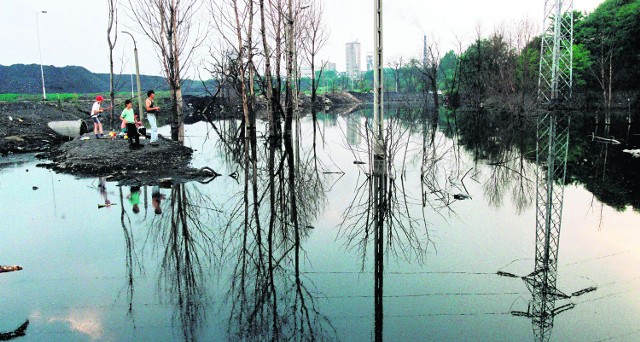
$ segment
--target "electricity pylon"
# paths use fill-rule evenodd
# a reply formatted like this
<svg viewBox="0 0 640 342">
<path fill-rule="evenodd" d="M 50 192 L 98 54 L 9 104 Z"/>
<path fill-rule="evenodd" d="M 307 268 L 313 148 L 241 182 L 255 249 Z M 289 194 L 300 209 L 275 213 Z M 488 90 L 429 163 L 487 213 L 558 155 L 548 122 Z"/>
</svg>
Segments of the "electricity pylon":
<svg viewBox="0 0 640 342">
<path fill-rule="evenodd" d="M 538 98 L 541 108 L 537 122 L 537 147 L 536 160 L 537 164 L 536 219 L 536 239 L 535 268 L 533 272 L 524 278 L 532 294 L 532 298 L 527 315 L 532 318 L 534 334 L 537 341 L 549 341 L 555 315 L 573 306 L 567 305 L 556 308 L 556 300 L 570 298 L 556 288 L 557 276 L 558 253 L 562 216 L 564 188 L 569 140 L 570 115 L 564 110 L 563 103 L 571 97 L 572 79 L 573 13 L 573 1 L 553 0 L 546 0 L 545 4 L 540 61 Z"/>
</svg>

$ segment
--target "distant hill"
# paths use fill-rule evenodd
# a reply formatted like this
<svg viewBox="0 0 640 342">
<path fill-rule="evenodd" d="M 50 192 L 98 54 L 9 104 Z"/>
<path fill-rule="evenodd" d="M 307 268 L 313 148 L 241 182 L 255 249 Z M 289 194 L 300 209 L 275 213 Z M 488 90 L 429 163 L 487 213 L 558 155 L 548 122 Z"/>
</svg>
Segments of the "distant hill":
<svg viewBox="0 0 640 342">
<path fill-rule="evenodd" d="M 82 67 L 76 66 L 57 67 L 53 66 L 44 66 L 45 84 L 47 93 L 107 93 L 109 89 L 109 74 L 96 74 Z M 16 64 L 9 66 L 0 65 L 0 93 L 38 94 L 42 91 L 40 67 L 38 64 Z M 141 87 L 143 92 L 150 89 L 163 90 L 168 90 L 164 77 L 141 75 Z M 183 85 L 183 92 L 190 94 L 200 94 L 205 92 L 204 88 L 199 81 L 184 80 Z M 122 91 L 126 92 L 131 90 L 131 78 L 129 74 L 116 75 L 116 91 Z M 135 90 L 135 74 L 133 81 Z"/>
</svg>

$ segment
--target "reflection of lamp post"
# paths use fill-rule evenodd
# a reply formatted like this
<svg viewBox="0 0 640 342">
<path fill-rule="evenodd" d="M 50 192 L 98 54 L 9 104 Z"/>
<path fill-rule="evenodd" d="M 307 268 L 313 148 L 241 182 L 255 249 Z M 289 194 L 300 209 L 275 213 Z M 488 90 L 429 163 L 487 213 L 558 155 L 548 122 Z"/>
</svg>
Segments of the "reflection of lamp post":
<svg viewBox="0 0 640 342">
<path fill-rule="evenodd" d="M 630 98 L 627 99 L 628 103 L 628 123 L 631 124 L 631 118 L 630 103 Z"/>
<path fill-rule="evenodd" d="M 138 95 L 137 93 L 139 111 L 140 121 L 142 122 L 144 119 L 143 108 L 141 100 L 141 91 L 140 76 L 139 69 L 138 56 L 137 47 L 135 39 L 132 34 L 126 31 L 122 31 L 122 33 L 128 34 L 132 39 L 134 43 L 134 58 L 135 56 L 136 73 L 137 89 Z"/>
<path fill-rule="evenodd" d="M 39 31 L 38 14 L 42 13 L 45 14 L 48 12 L 45 10 L 43 10 L 39 12 L 36 12 L 36 17 L 37 37 L 38 45 L 40 61 L 41 76 L 42 80 L 42 85 L 43 101 L 46 101 L 46 94 L 44 77 L 42 61 L 42 56 L 41 51 L 40 40 Z"/>
</svg>

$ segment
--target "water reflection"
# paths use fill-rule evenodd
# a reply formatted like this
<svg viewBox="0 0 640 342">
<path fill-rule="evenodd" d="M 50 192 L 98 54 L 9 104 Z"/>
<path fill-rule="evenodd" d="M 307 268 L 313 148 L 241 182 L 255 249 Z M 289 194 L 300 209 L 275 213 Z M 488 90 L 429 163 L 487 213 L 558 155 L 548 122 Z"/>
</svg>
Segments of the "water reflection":
<svg viewBox="0 0 640 342">
<path fill-rule="evenodd" d="M 144 272 L 140 262 L 140 251 L 136 245 L 133 233 L 136 222 L 142 222 L 147 229 L 145 241 L 150 242 L 154 253 L 160 255 L 158 286 L 162 300 L 175 307 L 174 317 L 178 322 L 184 339 L 190 341 L 196 340 L 203 322 L 206 318 L 207 307 L 206 282 L 210 267 L 215 261 L 220 249 L 215 240 L 211 224 L 217 212 L 209 196 L 201 192 L 199 188 L 192 184 L 176 184 L 170 187 L 170 193 L 167 201 L 159 186 L 152 186 L 152 205 L 155 215 L 145 223 L 146 217 L 139 217 L 139 210 L 141 188 L 137 186 L 129 187 L 127 196 L 130 207 L 122 206 L 120 220 L 123 231 L 125 246 L 125 262 L 127 273 L 127 286 L 128 314 L 135 324 L 134 308 L 135 276 Z M 120 201 L 124 203 L 126 189 L 120 188 Z"/>
<path fill-rule="evenodd" d="M 535 155 L 535 121 L 529 116 L 514 116 L 510 114 L 481 109 L 473 111 L 462 111 L 456 123 L 458 128 L 460 144 L 470 151 L 475 161 L 492 165 L 490 176 L 484 186 L 485 194 L 493 206 L 500 207 L 506 203 L 506 195 L 511 194 L 509 202 L 514 204 L 519 213 L 531 207 L 534 187 L 534 170 L 532 162 Z M 572 143 L 569 149 L 567 168 L 567 182 L 581 184 L 594 195 L 598 201 L 622 211 L 629 205 L 637 210 L 640 206 L 640 199 L 633 195 L 640 191 L 640 184 L 634 174 L 640 165 L 640 159 L 631 157 L 620 148 L 611 148 L 611 142 L 593 139 L 594 135 L 609 139 L 630 136 L 625 142 L 631 147 L 639 146 L 638 137 L 633 134 L 638 125 L 608 126 L 593 126 L 590 122 L 591 113 L 575 113 L 571 129 Z"/>
<path fill-rule="evenodd" d="M 354 196 L 350 204 L 344 212 L 341 224 L 341 236 L 345 239 L 347 247 L 358 252 L 361 256 L 361 270 L 366 269 L 366 262 L 370 257 L 369 246 L 373 244 L 374 282 L 374 339 L 382 342 L 384 334 L 384 257 L 390 255 L 411 262 L 422 263 L 431 242 L 428 233 L 424 202 L 424 190 L 419 194 L 407 186 L 407 161 L 414 159 L 417 150 L 412 149 L 412 140 L 415 123 L 421 117 L 414 115 L 417 111 L 398 108 L 386 120 L 384 124 L 386 128 L 381 141 L 376 141 L 375 131 L 367 117 L 363 126 L 364 131 L 354 124 L 360 118 L 349 118 L 346 137 L 356 160 L 367 160 L 369 167 L 361 166 Z M 425 169 L 431 162 L 431 154 L 436 152 L 427 153 L 427 140 L 423 140 L 422 157 L 422 171 L 419 177 L 424 187 L 426 178 L 431 182 L 431 176 Z M 365 147 L 353 143 L 357 134 L 365 143 Z M 437 115 L 431 126 L 434 133 L 437 126 Z M 423 138 L 427 135 L 425 120 L 423 124 Z M 374 146 L 383 146 L 379 153 Z M 435 188 L 431 193 L 442 191 Z M 434 138 L 433 134 L 430 140 L 433 144 Z"/>
<path fill-rule="evenodd" d="M 89 197 L 108 208 L 96 211 L 94 201 L 90 208 L 98 215 L 115 214 L 106 225 L 122 225 L 115 231 L 117 252 L 123 251 L 124 277 L 116 276 L 128 303 L 126 311 L 135 328 L 161 325 L 158 330 L 179 332 L 174 338 L 189 340 L 210 338 L 236 340 L 315 340 L 360 337 L 368 330 L 376 340 L 397 338 L 396 331 L 406 328 L 407 334 L 437 334 L 436 329 L 451 329 L 452 334 L 463 334 L 484 318 L 468 316 L 447 327 L 435 307 L 418 308 L 420 303 L 401 308 L 408 317 L 432 317 L 425 325 L 413 327 L 396 315 L 398 301 L 388 299 L 404 289 L 389 278 L 391 261 L 406 269 L 426 262 L 427 253 L 433 249 L 428 221 L 441 222 L 435 215 L 456 215 L 452 208 L 464 207 L 470 218 L 485 215 L 487 201 L 493 208 L 506 207 L 507 214 L 525 212 L 531 205 L 533 186 L 531 123 L 527 117 L 506 117 L 490 112 L 458 112 L 426 113 L 420 108 L 395 107 L 388 111 L 385 161 L 369 154 L 372 147 L 369 110 L 343 115 L 312 112 L 313 136 L 306 126 L 298 126 L 294 137 L 277 141 L 262 139 L 259 132 L 245 134 L 240 121 L 215 121 L 214 142 L 201 150 L 209 161 L 212 153 L 224 166 L 225 174 L 237 169 L 237 181 L 224 177 L 207 185 L 182 184 L 147 187 L 121 187 L 117 192 L 98 185 L 98 192 L 89 188 Z M 587 181 L 602 187 L 622 173 L 617 185 L 634 185 L 630 171 L 616 172 L 631 160 L 618 153 L 616 146 L 591 140 L 592 126 L 577 129 L 578 147 L 571 150 L 573 182 Z M 496 232 L 495 227 L 467 221 L 471 227 L 458 235 L 459 229 L 438 230 L 440 254 L 429 259 L 429 269 L 474 268 L 473 257 L 448 255 L 454 245 L 474 246 L 484 244 L 496 247 L 491 256 L 477 263 L 485 266 L 511 252 L 500 250 L 501 236 L 486 242 L 481 238 Z M 522 312 L 533 312 L 534 305 L 549 313 L 531 317 L 539 337 L 550 335 L 554 317 L 571 302 L 555 291 L 552 282 L 534 280 L 540 270 L 529 275 L 527 283 L 532 290 L 530 308 L 516 308 Z M 331 291 L 342 290 L 340 280 L 320 278 L 326 264 L 348 269 L 357 264 L 360 270 L 373 269 L 373 277 L 347 288 L 351 293 L 333 296 Z M 335 213 L 344 210 L 339 242 L 349 246 L 351 252 L 313 259 L 320 248 L 314 244 L 318 237 L 334 239 Z M 346 162 L 350 167 L 332 193 L 327 170 Z M 373 283 L 374 297 L 363 312 L 350 301 L 371 297 L 369 287 Z M 429 288 L 434 291 L 462 284 L 442 285 L 436 276 L 429 278 Z M 105 319 L 105 339 L 122 325 Z M 144 277 L 157 267 L 161 271 L 147 290 Z M 354 318 L 353 331 L 331 315 Z M 79 318 L 55 313 L 50 316 L 70 324 Z M 505 322 L 486 318 L 488 333 Z M 621 134 L 612 126 L 608 134 L 601 127 L 596 135 L 609 137 Z M 424 279 L 415 277 L 406 281 L 415 288 L 425 284 Z M 325 304 L 325 295 L 343 298 L 339 304 Z M 493 311 L 482 300 L 471 300 L 480 310 Z M 520 241 L 516 233 L 504 232 L 506 241 Z M 532 335 L 530 329 L 518 329 L 514 322 L 514 334 Z M 456 195 L 474 196 L 468 202 L 456 203 Z M 331 149 L 331 156 L 323 156 L 322 144 L 324 140 Z M 621 204 L 633 199 L 632 194 L 619 194 Z M 172 322 L 156 318 L 167 312 L 174 317 Z M 448 309 L 466 311 L 452 300 Z M 119 197 L 120 217 L 112 210 Z M 353 166 L 351 156 L 366 164 Z M 163 302 L 149 300 L 148 291 Z M 346 210 L 341 199 L 350 196 Z M 555 333 L 569 329 L 558 324 Z M 329 203 L 328 192 L 336 196 Z M 478 287 L 491 285 L 483 280 Z M 65 184 L 56 189 L 73 188 Z M 85 305 L 80 300 L 70 305 Z M 355 253 L 358 261 L 349 261 Z M 305 264 L 306 257 L 314 265 Z M 590 316 L 579 317 L 588 322 Z"/>
<path fill-rule="evenodd" d="M 460 143 L 472 151 L 475 164 L 482 162 L 490 165 L 489 173 L 483 186 L 484 194 L 492 206 L 499 208 L 505 204 L 506 195 L 510 194 L 510 203 L 513 203 L 518 213 L 522 213 L 526 209 L 531 207 L 535 185 L 535 167 L 531 162 L 535 155 L 535 142 L 533 133 L 535 129 L 535 122 L 531 117 L 492 112 L 482 108 L 477 110 L 462 112 L 462 120 L 457 120 L 460 136 Z"/>
<path fill-rule="evenodd" d="M 232 210 L 225 230 L 226 238 L 231 244 L 229 257 L 234 264 L 231 276 L 231 286 L 227 297 L 230 307 L 228 335 L 234 339 L 249 340 L 312 340 L 325 339 L 333 329 L 328 319 L 319 312 L 314 286 L 306 280 L 300 266 L 304 253 L 302 245 L 304 240 L 314 228 L 313 222 L 326 203 L 322 165 L 316 156 L 315 148 L 308 152 L 300 146 L 300 131 L 297 125 L 295 137 L 285 136 L 283 140 L 271 140 L 261 148 L 256 148 L 256 153 L 245 157 L 244 170 L 244 191 L 237 195 L 237 201 Z M 255 145 L 256 137 L 249 137 L 250 144 Z"/>
<path fill-rule="evenodd" d="M 0 341 L 7 341 L 20 337 L 25 336 L 29 323 L 29 320 L 27 320 L 16 329 L 12 331 L 2 332 L 0 332 Z"/>
<path fill-rule="evenodd" d="M 168 201 L 164 203 L 167 207 L 155 222 L 155 227 L 150 227 L 149 237 L 161 249 L 161 267 L 159 285 L 166 295 L 164 299 L 176 307 L 178 321 L 180 322 L 185 340 L 194 340 L 206 316 L 207 295 L 205 289 L 207 271 L 214 262 L 219 249 L 212 228 L 209 224 L 215 220 L 217 211 L 211 199 L 197 187 L 192 184 L 176 184 L 171 189 Z"/>
</svg>

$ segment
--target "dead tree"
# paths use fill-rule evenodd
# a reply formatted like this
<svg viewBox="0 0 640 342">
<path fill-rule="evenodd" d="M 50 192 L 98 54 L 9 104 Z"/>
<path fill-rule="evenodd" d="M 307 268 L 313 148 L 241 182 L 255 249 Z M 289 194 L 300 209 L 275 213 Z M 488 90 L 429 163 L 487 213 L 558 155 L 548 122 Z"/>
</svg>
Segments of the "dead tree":
<svg viewBox="0 0 640 342">
<path fill-rule="evenodd" d="M 316 69 L 316 58 L 319 52 L 324 46 L 329 38 L 323 21 L 324 9 L 322 3 L 316 0 L 314 0 L 311 4 L 302 28 L 304 56 L 311 69 L 311 93 L 312 106 L 315 106 L 318 86 L 315 73 Z M 318 78 L 321 78 L 325 66 L 321 64 Z"/>
<path fill-rule="evenodd" d="M 430 89 L 433 96 L 434 106 L 437 110 L 439 106 L 438 93 L 438 78 L 440 59 L 440 55 L 439 44 L 432 39 L 426 50 L 428 58 L 427 58 L 420 62 L 414 61 L 416 68 L 423 76 L 425 86 L 425 90 Z"/>
<path fill-rule="evenodd" d="M 403 66 L 403 57 L 401 56 L 399 57 L 391 60 L 388 64 L 389 67 L 393 69 L 394 73 L 395 87 L 395 93 L 399 92 L 400 75 L 399 74 Z"/>
<path fill-rule="evenodd" d="M 136 13 L 134 18 L 143 32 L 152 42 L 156 48 L 156 52 L 161 62 L 167 83 L 169 87 L 171 96 L 171 135 L 173 141 L 184 141 L 183 108 L 181 81 L 181 75 L 185 73 L 190 65 L 191 59 L 195 51 L 201 44 L 203 39 L 198 32 L 192 32 L 194 17 L 199 8 L 199 2 L 195 0 L 129 0 L 132 13 Z"/>
</svg>

